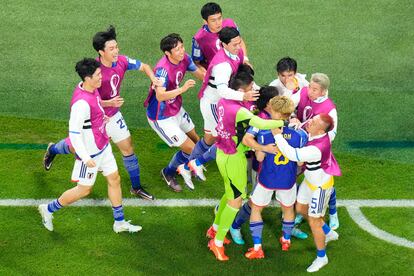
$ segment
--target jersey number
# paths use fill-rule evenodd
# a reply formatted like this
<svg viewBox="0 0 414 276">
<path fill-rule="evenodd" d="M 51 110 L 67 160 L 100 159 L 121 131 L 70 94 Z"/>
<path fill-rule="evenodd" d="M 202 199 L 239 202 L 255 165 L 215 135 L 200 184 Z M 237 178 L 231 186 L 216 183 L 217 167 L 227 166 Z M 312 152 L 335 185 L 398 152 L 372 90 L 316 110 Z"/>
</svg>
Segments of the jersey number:
<svg viewBox="0 0 414 276">
<path fill-rule="evenodd" d="M 120 129 L 122 129 L 127 126 L 125 124 L 123 118 L 122 118 L 118 120 L 117 119 L 117 124 L 119 124 Z"/>
<path fill-rule="evenodd" d="M 277 165 L 286 165 L 289 161 L 290 160 L 286 157 L 280 152 L 279 152 L 275 155 L 274 162 Z"/>
</svg>

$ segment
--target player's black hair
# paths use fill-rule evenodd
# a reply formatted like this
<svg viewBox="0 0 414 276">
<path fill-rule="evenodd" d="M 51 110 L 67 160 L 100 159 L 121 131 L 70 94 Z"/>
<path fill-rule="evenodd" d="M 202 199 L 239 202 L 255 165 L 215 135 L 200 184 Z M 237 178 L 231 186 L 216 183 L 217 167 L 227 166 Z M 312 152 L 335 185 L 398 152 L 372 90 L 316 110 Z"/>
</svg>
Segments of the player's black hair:
<svg viewBox="0 0 414 276">
<path fill-rule="evenodd" d="M 96 33 L 93 38 L 93 46 L 96 51 L 99 52 L 99 50 L 104 50 L 105 46 L 105 44 L 107 41 L 116 40 L 116 34 L 115 27 L 112 25 L 110 25 L 107 30 L 108 31 L 100 32 Z"/>
<path fill-rule="evenodd" d="M 239 32 L 236 28 L 232 27 L 224 27 L 219 33 L 219 38 L 221 42 L 227 44 L 234 38 L 241 35 L 240 34 Z"/>
<path fill-rule="evenodd" d="M 100 66 L 100 63 L 94 59 L 92 58 L 85 58 L 76 63 L 75 69 L 78 74 L 82 80 L 83 81 L 84 81 L 86 77 L 91 77 Z"/>
<path fill-rule="evenodd" d="M 297 62 L 293 58 L 287 57 L 283 57 L 285 58 L 280 59 L 276 65 L 276 70 L 279 74 L 280 73 L 287 71 L 294 71 L 296 74 L 297 68 Z"/>
<path fill-rule="evenodd" d="M 238 68 L 238 72 L 239 72 L 243 71 L 248 73 L 252 75 L 253 77 L 255 74 L 255 73 L 253 69 L 250 65 L 246 64 L 240 64 Z"/>
<path fill-rule="evenodd" d="M 235 90 L 237 90 L 245 86 L 247 86 L 251 84 L 254 80 L 253 75 L 250 74 L 250 73 L 243 71 L 239 71 L 230 79 L 229 83 L 229 87 Z"/>
<path fill-rule="evenodd" d="M 171 33 L 162 39 L 160 43 L 160 48 L 162 52 L 168 51 L 169 52 L 178 45 L 179 42 L 183 43 L 183 41 L 179 34 L 173 33 Z"/>
<path fill-rule="evenodd" d="M 276 87 L 270 86 L 264 86 L 260 88 L 259 93 L 260 94 L 256 102 L 256 107 L 257 105 L 258 110 L 263 111 L 266 107 L 269 101 L 276 96 L 280 95 Z"/>
<path fill-rule="evenodd" d="M 201 10 L 201 15 L 203 19 L 207 21 L 208 17 L 212 15 L 219 14 L 217 13 L 222 13 L 221 7 L 216 3 L 212 2 L 209 2 L 204 5 Z"/>
</svg>

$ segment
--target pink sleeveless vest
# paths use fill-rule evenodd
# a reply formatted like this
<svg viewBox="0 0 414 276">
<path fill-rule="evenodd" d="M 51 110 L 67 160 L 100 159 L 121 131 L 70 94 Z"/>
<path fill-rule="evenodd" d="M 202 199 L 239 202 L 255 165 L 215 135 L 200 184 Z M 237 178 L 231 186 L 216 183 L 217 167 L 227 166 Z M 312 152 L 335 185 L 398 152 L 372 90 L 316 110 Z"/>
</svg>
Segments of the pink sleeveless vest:
<svg viewBox="0 0 414 276">
<path fill-rule="evenodd" d="M 236 134 L 236 115 L 240 108 L 245 108 L 249 109 L 251 104 L 238 101 L 230 100 L 221 98 L 217 104 L 218 116 L 218 123 L 216 127 L 217 133 L 218 135 L 216 140 L 216 144 L 217 148 L 221 149 L 225 154 L 235 154 L 237 145 L 233 138 Z"/>
<path fill-rule="evenodd" d="M 166 91 L 173 90 L 179 87 L 179 85 L 183 79 L 190 63 L 190 58 L 186 53 L 183 60 L 177 65 L 171 63 L 166 56 L 160 59 L 160 60 L 154 68 L 154 73 L 160 68 L 166 69 L 168 76 L 168 80 L 167 84 Z M 165 101 L 166 104 L 163 111 L 163 116 L 168 117 L 174 116 L 178 113 L 181 108 L 182 104 L 182 96 L 180 95 L 172 99 Z M 144 107 L 148 106 L 152 96 L 155 95 L 155 91 L 151 85 L 149 89 L 149 93 L 144 103 Z M 160 104 L 157 105 L 160 106 Z"/>
<path fill-rule="evenodd" d="M 107 135 L 105 128 L 106 124 L 104 120 L 104 116 L 105 114 L 103 109 L 100 104 L 101 97 L 97 89 L 92 93 L 87 92 L 80 88 L 80 83 L 74 91 L 72 99 L 70 104 L 71 108 L 73 104 L 80 100 L 85 100 L 90 107 L 90 114 L 91 128 L 93 133 L 94 139 L 98 149 L 102 150 L 109 142 L 109 138 Z M 69 137 L 65 142 L 70 142 L 67 144 L 71 145 Z"/>
<path fill-rule="evenodd" d="M 103 65 L 100 66 L 102 75 L 102 84 L 100 88 L 98 88 L 100 95 L 103 100 L 108 100 L 120 95 L 120 90 L 121 84 L 128 67 L 128 62 L 126 57 L 122 55 L 119 55 L 115 66 L 110 68 Z M 114 115 L 119 111 L 119 107 L 104 107 L 105 114 L 110 117 Z M 98 57 L 96 61 L 101 61 Z"/>
<path fill-rule="evenodd" d="M 337 162 L 331 150 L 331 143 L 328 135 L 324 135 L 323 137 L 310 141 L 305 145 L 308 146 L 315 146 L 320 150 L 322 154 L 321 163 L 321 167 L 324 171 L 326 173 L 330 175 L 337 176 L 341 176 L 341 171 Z"/>
<path fill-rule="evenodd" d="M 232 76 L 236 74 L 237 71 L 240 64 L 243 64 L 244 58 L 244 52 L 240 49 L 238 56 L 239 58 L 236 60 L 231 59 L 225 52 L 223 48 L 222 47 L 216 54 L 212 60 L 207 70 L 206 74 L 204 78 L 203 83 L 198 95 L 199 99 L 203 98 L 204 92 L 206 88 L 210 79 L 212 70 L 215 65 L 225 62 L 229 63 L 232 69 Z"/>
<path fill-rule="evenodd" d="M 308 87 L 303 87 L 300 91 L 300 99 L 297 110 L 298 119 L 302 122 L 304 122 L 314 117 L 319 114 L 324 113 L 328 114 L 331 110 L 335 109 L 336 107 L 332 100 L 329 98 L 322 102 L 321 103 L 317 103 L 311 100 L 308 96 Z"/>
<path fill-rule="evenodd" d="M 220 42 L 218 33 L 212 33 L 208 31 L 202 26 L 195 35 L 194 38 L 197 42 L 201 50 L 206 62 L 207 68 L 215 55 L 221 48 L 221 44 Z M 222 27 L 232 27 L 237 28 L 237 26 L 236 25 L 232 19 L 224 19 L 222 22 Z"/>
</svg>

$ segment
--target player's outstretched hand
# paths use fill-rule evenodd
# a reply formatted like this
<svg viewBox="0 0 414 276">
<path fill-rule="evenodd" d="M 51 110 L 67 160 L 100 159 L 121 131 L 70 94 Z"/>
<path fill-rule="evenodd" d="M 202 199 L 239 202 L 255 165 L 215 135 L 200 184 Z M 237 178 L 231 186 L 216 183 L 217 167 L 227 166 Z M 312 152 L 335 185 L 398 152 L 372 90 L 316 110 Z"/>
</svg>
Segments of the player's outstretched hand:
<svg viewBox="0 0 414 276">
<path fill-rule="evenodd" d="M 274 144 L 268 144 L 263 146 L 263 150 L 262 151 L 272 154 L 277 154 L 278 150 L 277 146 Z"/>
<path fill-rule="evenodd" d="M 246 101 L 256 101 L 258 99 L 259 95 L 260 95 L 258 91 L 252 90 L 251 91 L 245 92 L 243 98 Z"/>
<path fill-rule="evenodd" d="M 189 79 L 189 81 L 188 79 L 182 87 L 184 93 L 185 92 L 190 88 L 194 87 L 195 83 L 195 80 L 191 79 Z"/>
<path fill-rule="evenodd" d="M 107 101 L 107 103 L 110 105 L 108 106 L 117 107 L 121 107 L 123 105 L 124 101 L 124 99 L 119 96 L 117 96 L 113 98 Z"/>
<path fill-rule="evenodd" d="M 93 159 L 88 160 L 86 163 L 85 163 L 88 168 L 91 168 L 96 166 L 96 164 Z"/>
</svg>

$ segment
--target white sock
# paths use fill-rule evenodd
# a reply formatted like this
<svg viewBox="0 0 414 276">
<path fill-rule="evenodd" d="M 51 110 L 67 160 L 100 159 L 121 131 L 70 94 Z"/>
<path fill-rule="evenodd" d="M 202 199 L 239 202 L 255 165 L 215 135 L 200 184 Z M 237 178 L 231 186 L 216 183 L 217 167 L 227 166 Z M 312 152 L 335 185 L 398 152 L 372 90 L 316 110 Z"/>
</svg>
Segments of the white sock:
<svg viewBox="0 0 414 276">
<path fill-rule="evenodd" d="M 126 221 L 124 220 L 120 221 L 114 221 L 114 224 L 118 226 L 124 223 Z"/>
<path fill-rule="evenodd" d="M 217 232 L 218 228 L 218 225 L 216 224 L 214 224 L 212 225 L 214 230 Z"/>
<path fill-rule="evenodd" d="M 214 242 L 217 247 L 223 247 L 223 241 L 219 241 L 216 239 L 214 239 Z"/>
<path fill-rule="evenodd" d="M 254 244 L 254 250 L 257 251 L 261 248 L 261 244 Z"/>
</svg>

